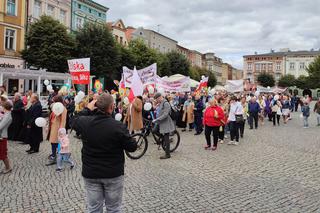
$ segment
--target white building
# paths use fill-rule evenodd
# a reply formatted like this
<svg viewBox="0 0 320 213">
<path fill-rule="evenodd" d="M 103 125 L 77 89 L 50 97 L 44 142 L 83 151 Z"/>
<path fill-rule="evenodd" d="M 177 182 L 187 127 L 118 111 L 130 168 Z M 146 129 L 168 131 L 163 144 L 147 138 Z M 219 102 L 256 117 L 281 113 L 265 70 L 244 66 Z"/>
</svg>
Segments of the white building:
<svg viewBox="0 0 320 213">
<path fill-rule="evenodd" d="M 143 40 L 144 40 L 145 44 L 150 48 L 155 49 L 162 53 L 166 53 L 177 50 L 177 44 L 178 42 L 170 38 L 152 30 L 142 28 L 138 28 L 131 34 L 132 38 L 130 39 L 135 39 L 139 38 Z"/>
<path fill-rule="evenodd" d="M 297 78 L 302 75 L 308 76 L 308 71 L 307 73 L 306 69 L 309 65 L 309 64 L 313 62 L 317 56 L 320 56 L 320 51 L 314 51 L 310 50 L 312 51 L 299 51 L 287 52 L 285 59 L 285 73 L 287 74 L 291 74 L 295 76 Z"/>
<path fill-rule="evenodd" d="M 126 28 L 122 20 L 120 19 L 114 22 L 108 22 L 108 26 L 110 29 L 115 39 L 120 45 L 124 46 L 128 46 L 128 42 L 126 34 Z"/>
<path fill-rule="evenodd" d="M 57 20 L 58 20 L 63 24 L 69 29 L 70 29 L 71 25 L 71 0 L 29 0 L 27 5 L 28 9 L 28 23 L 31 23 L 37 20 L 43 15 L 47 15 L 52 17 Z"/>
</svg>

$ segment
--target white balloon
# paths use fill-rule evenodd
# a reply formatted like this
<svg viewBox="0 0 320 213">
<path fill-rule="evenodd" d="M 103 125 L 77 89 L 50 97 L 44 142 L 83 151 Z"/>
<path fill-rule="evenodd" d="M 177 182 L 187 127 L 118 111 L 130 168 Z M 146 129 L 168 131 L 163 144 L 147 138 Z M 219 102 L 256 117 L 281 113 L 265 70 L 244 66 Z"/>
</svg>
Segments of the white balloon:
<svg viewBox="0 0 320 213">
<path fill-rule="evenodd" d="M 154 87 L 150 86 L 147 87 L 149 94 L 154 94 Z"/>
<path fill-rule="evenodd" d="M 268 86 L 267 89 L 270 89 L 270 86 Z"/>
<path fill-rule="evenodd" d="M 203 74 L 201 77 L 202 81 L 205 77 Z"/>
<path fill-rule="evenodd" d="M 52 107 L 52 110 L 55 115 L 58 116 L 62 114 L 64 110 L 64 107 L 62 103 L 58 102 L 56 103 L 54 103 Z"/>
<path fill-rule="evenodd" d="M 274 100 L 277 100 L 275 101 L 279 100 L 279 95 L 275 95 L 274 98 Z"/>
<path fill-rule="evenodd" d="M 79 91 L 78 94 L 79 97 L 83 99 L 85 97 L 85 93 L 83 91 Z"/>
<path fill-rule="evenodd" d="M 47 87 L 46 87 L 48 91 L 52 91 L 53 89 L 52 85 L 47 85 Z"/>
<path fill-rule="evenodd" d="M 128 97 L 124 97 L 123 101 L 125 105 L 128 105 L 129 104 L 129 100 Z"/>
<path fill-rule="evenodd" d="M 35 121 L 36 126 L 41 127 L 45 127 L 47 122 L 46 121 L 44 118 L 40 117 L 38 117 Z"/>
<path fill-rule="evenodd" d="M 50 82 L 48 82 L 50 81 L 46 79 L 45 81 L 44 79 L 44 85 L 47 86 L 48 86 Z"/>
<path fill-rule="evenodd" d="M 75 96 L 74 100 L 76 105 L 77 104 L 78 104 L 84 99 L 82 98 L 77 95 L 78 96 Z"/>
<path fill-rule="evenodd" d="M 121 113 L 117 113 L 115 116 L 115 120 L 120 121 L 121 121 L 122 118 L 122 114 Z"/>
<path fill-rule="evenodd" d="M 150 111 L 152 108 L 152 104 L 148 102 L 144 104 L 144 110 L 146 111 Z"/>
</svg>

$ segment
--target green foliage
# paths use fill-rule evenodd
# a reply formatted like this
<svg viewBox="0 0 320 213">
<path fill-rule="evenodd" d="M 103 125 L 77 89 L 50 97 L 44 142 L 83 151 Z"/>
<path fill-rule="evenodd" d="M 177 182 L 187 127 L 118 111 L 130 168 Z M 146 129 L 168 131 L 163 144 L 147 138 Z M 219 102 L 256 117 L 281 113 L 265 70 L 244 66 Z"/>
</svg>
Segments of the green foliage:
<svg viewBox="0 0 320 213">
<path fill-rule="evenodd" d="M 298 88 L 303 89 L 311 88 L 310 87 L 310 78 L 307 76 L 302 75 L 300 76 L 296 79 L 295 84 Z"/>
<path fill-rule="evenodd" d="M 308 67 L 307 66 L 307 71 L 309 75 L 309 79 L 308 80 L 310 88 L 320 88 L 320 56 L 319 56 L 313 61 L 315 62 L 310 63 Z"/>
<path fill-rule="evenodd" d="M 157 56 L 157 67 L 158 75 L 163 77 L 164 76 L 168 76 L 168 77 L 172 75 L 171 71 L 170 66 L 169 60 L 167 56 L 161 53 L 158 53 Z"/>
<path fill-rule="evenodd" d="M 42 16 L 40 20 L 30 25 L 29 30 L 26 35 L 26 45 L 28 48 L 22 51 L 22 57 L 28 64 L 28 66 L 33 66 L 39 68 L 47 69 L 48 71 L 57 72 L 64 72 L 68 71 L 67 60 L 70 59 L 75 46 L 74 38 L 68 34 L 65 26 L 60 23 L 49 16 Z"/>
<path fill-rule="evenodd" d="M 119 48 L 120 56 L 120 61 L 119 66 L 117 70 L 117 72 L 115 76 L 116 79 L 121 79 L 122 69 L 123 66 L 125 66 L 131 69 L 135 66 L 135 58 L 131 50 L 131 49 L 121 46 L 117 44 L 118 50 Z"/>
<path fill-rule="evenodd" d="M 278 86 L 282 87 L 286 87 L 295 86 L 296 84 L 296 80 L 294 75 L 288 74 L 283 76 L 279 79 Z"/>
<path fill-rule="evenodd" d="M 217 81 L 216 77 L 214 73 L 207 70 L 203 68 L 197 67 L 191 67 L 190 70 L 190 77 L 195 80 L 200 81 L 202 76 L 204 76 L 209 77 L 208 84 L 208 86 L 213 87 L 217 85 Z"/>
<path fill-rule="evenodd" d="M 136 40 L 132 40 L 129 44 L 129 48 L 133 55 L 135 63 L 135 65 L 137 69 L 141 69 L 150 65 L 157 62 L 157 52 L 154 50 L 147 47 L 143 40 L 139 39 L 134 39 Z M 132 69 L 134 67 L 128 67 Z"/>
<path fill-rule="evenodd" d="M 267 86 L 273 87 L 275 84 L 275 80 L 273 76 L 273 75 L 266 73 L 262 73 L 260 74 L 259 74 L 257 79 L 259 84 L 264 87 L 269 87 Z"/>
<path fill-rule="evenodd" d="M 75 57 L 80 58 L 84 58 L 89 57 L 91 61 L 91 75 L 96 75 L 97 77 L 101 77 L 114 78 L 118 76 L 120 64 L 121 57 L 125 55 L 121 55 L 119 48 L 117 48 L 116 43 L 111 33 L 106 25 L 102 25 L 90 23 L 86 23 L 85 26 L 76 33 L 76 41 L 77 45 Z"/>
<path fill-rule="evenodd" d="M 169 65 L 169 69 L 171 74 L 183 74 L 181 75 L 189 76 L 190 72 L 190 63 L 185 56 L 180 53 L 176 52 L 177 51 L 173 51 L 166 54 L 167 59 L 168 57 Z"/>
</svg>

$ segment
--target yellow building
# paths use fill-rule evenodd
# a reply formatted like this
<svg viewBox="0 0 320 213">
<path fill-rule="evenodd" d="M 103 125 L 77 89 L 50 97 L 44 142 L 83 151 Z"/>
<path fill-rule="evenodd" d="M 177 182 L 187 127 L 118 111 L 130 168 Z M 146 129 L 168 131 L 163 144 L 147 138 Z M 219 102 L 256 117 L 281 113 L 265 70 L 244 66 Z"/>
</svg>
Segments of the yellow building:
<svg viewBox="0 0 320 213">
<path fill-rule="evenodd" d="M 25 40 L 26 6 L 26 0 L 0 0 L 0 68 L 13 68 L 20 69 L 24 68 L 24 62 L 21 58 L 20 52 L 24 49 L 25 44 Z M 13 88 L 20 89 L 22 81 L 14 80 L 10 80 L 2 83 L 7 87 L 8 91 L 12 90 Z"/>
</svg>

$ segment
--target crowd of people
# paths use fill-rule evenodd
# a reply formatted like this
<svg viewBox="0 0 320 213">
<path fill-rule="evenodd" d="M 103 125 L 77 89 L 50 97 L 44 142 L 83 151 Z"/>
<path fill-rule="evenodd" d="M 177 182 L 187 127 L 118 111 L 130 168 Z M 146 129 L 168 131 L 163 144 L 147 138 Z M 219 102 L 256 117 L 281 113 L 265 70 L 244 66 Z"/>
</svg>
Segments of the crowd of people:
<svg viewBox="0 0 320 213">
<path fill-rule="evenodd" d="M 4 87 L 0 87 L 1 100 L 0 115 L 0 159 L 6 164 L 2 174 L 7 174 L 12 170 L 7 151 L 8 140 L 15 141 L 20 141 L 31 146 L 26 152 L 32 154 L 40 152 L 40 144 L 45 138 L 49 141 L 51 149 L 46 166 L 56 165 L 56 172 L 64 171 L 64 162 L 70 164 L 70 169 L 74 169 L 75 163 L 71 158 L 70 139 L 68 133 L 75 131 L 75 136 L 83 141 L 82 156 L 82 174 L 84 178 L 88 201 L 89 212 L 100 211 L 103 207 L 103 201 L 109 210 L 116 212 L 120 209 L 123 187 L 124 163 L 124 150 L 134 152 L 138 145 L 130 136 L 131 133 L 143 131 L 145 119 L 152 121 L 155 130 L 164 135 L 165 153 L 160 159 L 171 159 L 169 135 L 178 128 L 183 132 L 188 131 L 193 132 L 196 138 L 204 132 L 205 144 L 204 149 L 216 151 L 219 143 L 223 144 L 228 139 L 228 145 L 238 145 L 245 134 L 245 125 L 249 125 L 248 129 L 253 131 L 269 121 L 275 126 L 290 123 L 292 112 L 297 111 L 300 104 L 305 129 L 309 127 L 308 118 L 311 112 L 310 106 L 311 98 L 307 96 L 300 98 L 286 94 L 269 94 L 243 93 L 231 94 L 223 91 L 203 94 L 195 93 L 146 93 L 142 96 L 132 98 L 122 97 L 115 91 L 99 93 L 91 92 L 80 100 L 76 100 L 74 91 L 67 93 L 56 91 L 50 93 L 48 103 L 51 109 L 57 102 L 63 106 L 62 112 L 58 114 L 51 110 L 47 119 L 47 128 L 39 127 L 35 121 L 43 116 L 43 110 L 37 94 L 30 92 L 23 96 L 16 92 L 13 99 L 9 100 Z M 320 127 L 320 98 L 313 109 L 317 116 L 317 123 Z M 146 103 L 151 103 L 152 107 L 146 111 L 144 107 Z M 114 119 L 116 114 L 121 114 L 121 122 Z"/>
</svg>

